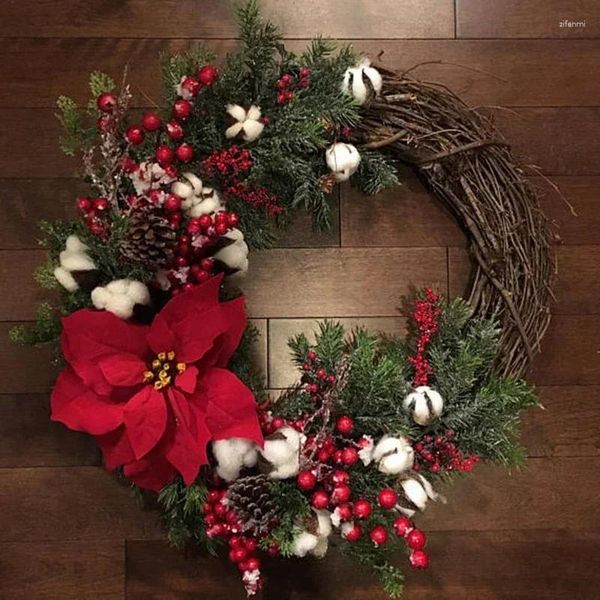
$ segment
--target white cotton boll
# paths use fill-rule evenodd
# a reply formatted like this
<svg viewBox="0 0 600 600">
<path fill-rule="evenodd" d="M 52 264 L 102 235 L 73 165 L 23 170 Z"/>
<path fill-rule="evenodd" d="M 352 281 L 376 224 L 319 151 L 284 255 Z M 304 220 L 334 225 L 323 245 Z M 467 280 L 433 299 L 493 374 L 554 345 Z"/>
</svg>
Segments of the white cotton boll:
<svg viewBox="0 0 600 600">
<path fill-rule="evenodd" d="M 114 280 L 110 282 L 106 285 L 107 290 L 112 294 L 125 295 L 127 294 L 129 287 L 129 280 L 125 279 L 121 279 L 119 280 Z"/>
<path fill-rule="evenodd" d="M 297 431 L 290 427 L 283 427 L 266 439 L 263 448 L 258 450 L 262 456 L 270 466 L 269 477 L 276 479 L 286 479 L 295 476 L 299 471 L 299 460 L 300 448 L 303 438 Z"/>
<path fill-rule="evenodd" d="M 189 216 L 193 217 L 197 217 L 201 216 L 205 214 L 211 214 L 217 211 L 221 208 L 221 204 L 219 199 L 216 193 L 213 197 L 209 197 L 196 204 L 193 204 L 189 210 Z"/>
<path fill-rule="evenodd" d="M 343 92 L 352 96 L 359 105 L 365 104 L 370 99 L 380 93 L 382 88 L 382 77 L 378 70 L 370 66 L 370 61 L 366 58 L 357 66 L 346 70 L 341 87 Z"/>
<path fill-rule="evenodd" d="M 348 533 L 353 530 L 355 525 L 353 521 L 349 521 L 344 523 L 343 523 L 341 527 L 341 536 L 345 539 Z"/>
<path fill-rule="evenodd" d="M 409 478 L 401 482 L 401 485 L 406 496 L 411 502 L 421 510 L 424 510 L 428 499 L 428 495 L 421 482 L 416 479 Z"/>
<path fill-rule="evenodd" d="M 142 283 L 138 281 L 134 280 L 130 280 L 128 289 L 127 294 L 135 303 L 144 305 L 148 305 L 150 302 L 150 296 L 148 288 Z"/>
<path fill-rule="evenodd" d="M 246 113 L 246 120 L 254 121 L 258 121 L 261 117 L 261 111 L 259 107 L 255 105 L 251 105 L 247 112 Z"/>
<path fill-rule="evenodd" d="M 221 261 L 231 269 L 236 269 L 241 272 L 246 272 L 249 266 L 248 255 L 249 250 L 241 230 L 233 229 L 224 236 L 235 241 L 234 243 L 219 250 L 213 257 Z"/>
<path fill-rule="evenodd" d="M 383 473 L 392 475 L 401 473 L 412 468 L 414 461 L 414 450 L 406 438 L 389 436 L 383 436 L 374 449 L 373 454 L 373 458 L 377 465 L 378 470 Z"/>
<path fill-rule="evenodd" d="M 252 142 L 256 140 L 261 134 L 264 128 L 264 124 L 258 121 L 251 120 L 247 120 L 243 125 L 244 133 L 244 139 L 248 142 Z"/>
<path fill-rule="evenodd" d="M 191 198 L 194 194 L 194 190 L 193 186 L 189 183 L 184 182 L 180 181 L 177 181 L 172 184 L 171 188 L 171 192 L 179 197 L 183 199 Z"/>
<path fill-rule="evenodd" d="M 367 443 L 358 451 L 358 455 L 364 466 L 367 466 L 372 463 L 373 457 L 374 442 L 372 436 L 363 436 L 363 440 Z"/>
<path fill-rule="evenodd" d="M 327 164 L 329 168 L 334 174 L 338 181 L 347 181 L 357 170 L 361 160 L 358 150 L 351 144 L 338 142 L 331 145 L 327 150 L 325 154 Z"/>
<path fill-rule="evenodd" d="M 318 537 L 306 531 L 303 531 L 295 537 L 292 547 L 292 553 L 298 557 L 305 557 L 307 554 L 315 549 L 319 541 Z"/>
<path fill-rule="evenodd" d="M 226 112 L 233 118 L 237 121 L 244 121 L 246 118 L 246 110 L 242 106 L 234 104 L 226 104 Z"/>
<path fill-rule="evenodd" d="M 98 286 L 91 293 L 91 299 L 93 304 L 95 308 L 101 310 L 105 309 L 109 300 L 111 294 L 106 288 Z"/>
<path fill-rule="evenodd" d="M 326 537 L 330 535 L 332 531 L 331 514 L 328 510 L 321 510 L 313 509 L 313 512 L 317 515 L 318 528 L 318 532 L 319 536 L 324 536 Z"/>
<path fill-rule="evenodd" d="M 194 193 L 197 194 L 201 193 L 203 188 L 203 184 L 201 179 L 198 176 L 191 172 L 186 172 L 181 175 L 192 185 Z"/>
<path fill-rule="evenodd" d="M 225 134 L 226 138 L 228 139 L 232 139 L 239 135 L 243 128 L 243 123 L 239 122 L 237 122 L 232 125 L 226 129 Z"/>
<path fill-rule="evenodd" d="M 62 285 L 68 292 L 74 292 L 80 287 L 70 272 L 62 267 L 57 267 L 53 272 L 55 277 L 61 286 Z"/>
<path fill-rule="evenodd" d="M 90 248 L 82 242 L 77 235 L 73 234 L 66 239 L 66 250 L 70 252 L 79 253 L 84 253 Z"/>
<path fill-rule="evenodd" d="M 122 319 L 130 319 L 133 315 L 133 309 L 135 304 L 132 299 L 125 295 L 112 295 L 109 299 L 106 306 L 106 310 L 114 314 Z"/>
<path fill-rule="evenodd" d="M 87 254 L 79 252 L 73 252 L 68 250 L 64 250 L 59 255 L 60 265 L 68 271 L 85 271 L 94 270 L 96 266 L 92 259 Z"/>
<path fill-rule="evenodd" d="M 428 386 L 419 386 L 412 392 L 407 395 L 403 403 L 405 410 L 412 412 L 413 420 L 418 424 L 424 426 L 430 424 L 442 414 L 444 403 L 442 396 L 435 390 Z"/>
<path fill-rule="evenodd" d="M 249 440 L 242 438 L 231 438 L 224 440 L 220 440 L 213 442 L 212 447 L 214 456 L 217 461 L 217 471 L 218 475 L 227 481 L 232 481 L 238 478 L 242 467 L 251 467 L 255 465 L 257 460 L 257 449 L 254 443 Z"/>
</svg>

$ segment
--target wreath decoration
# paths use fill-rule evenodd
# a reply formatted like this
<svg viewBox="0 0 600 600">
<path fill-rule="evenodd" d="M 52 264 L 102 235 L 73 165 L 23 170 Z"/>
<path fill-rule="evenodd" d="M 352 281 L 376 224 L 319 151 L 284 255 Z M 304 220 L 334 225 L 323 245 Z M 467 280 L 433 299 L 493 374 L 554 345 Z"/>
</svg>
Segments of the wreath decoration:
<svg viewBox="0 0 600 600">
<path fill-rule="evenodd" d="M 372 65 L 351 50 L 317 37 L 302 55 L 286 52 L 275 25 L 262 21 L 254 0 L 238 10 L 242 46 L 219 71 L 203 46 L 162 60 L 167 95 L 165 112 L 147 111 L 139 120 L 128 111 L 131 93 L 125 79 L 119 90 L 104 73 L 91 74 L 92 101 L 84 112 L 70 98 L 60 97 L 58 116 L 66 129 L 61 146 L 68 155 L 80 150 L 91 197 L 77 197 L 78 220 L 42 224 L 49 260 L 36 274 L 41 285 L 59 291 L 53 304 L 41 305 L 35 325 L 12 331 L 17 343 L 56 343 L 62 369 L 51 396 L 52 419 L 96 437 L 108 470 L 117 472 L 159 509 L 170 539 L 177 546 L 197 545 L 227 555 L 238 567 L 248 596 L 262 587 L 261 561 L 267 556 L 323 557 L 331 544 L 377 573 L 390 596 L 401 594 L 403 573 L 390 558 L 404 550 L 412 568 L 427 568 L 426 536 L 414 519 L 431 501 L 443 501 L 438 488 L 457 473 L 470 471 L 479 460 L 518 465 L 524 456 L 518 442 L 519 411 L 538 403 L 522 376 L 548 324 L 553 269 L 547 224 L 521 168 L 490 121 L 444 88 Z M 339 323 L 323 322 L 313 345 L 303 334 L 289 341 L 300 381 L 275 400 L 269 398 L 250 362 L 250 346 L 256 334 L 247 324 L 243 297 L 237 289 L 247 275 L 249 248 L 268 247 L 295 208 L 312 211 L 316 228 L 329 225 L 328 194 L 337 183 L 348 180 L 369 194 L 398 184 L 397 164 L 410 163 L 434 195 L 450 208 L 467 233 L 476 269 L 469 299 L 444 300 L 429 288 L 415 294 L 407 339 L 373 334 L 360 329 L 347 333 Z"/>
</svg>

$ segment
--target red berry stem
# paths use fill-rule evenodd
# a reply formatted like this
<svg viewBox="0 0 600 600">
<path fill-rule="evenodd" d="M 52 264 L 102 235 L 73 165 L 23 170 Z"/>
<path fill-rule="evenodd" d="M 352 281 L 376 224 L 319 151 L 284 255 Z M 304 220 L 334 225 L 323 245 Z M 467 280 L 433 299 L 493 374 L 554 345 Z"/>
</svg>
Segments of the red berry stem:
<svg viewBox="0 0 600 600">
<path fill-rule="evenodd" d="M 425 288 L 424 293 L 424 298 L 417 299 L 412 315 L 412 319 L 416 322 L 418 334 L 416 348 L 416 353 L 407 360 L 414 366 L 415 372 L 413 382 L 414 387 L 419 386 L 427 385 L 431 371 L 431 366 L 426 356 L 427 348 L 434 334 L 438 331 L 439 325 L 438 321 L 441 311 L 439 307 L 439 296 L 433 292 L 432 288 Z"/>
</svg>

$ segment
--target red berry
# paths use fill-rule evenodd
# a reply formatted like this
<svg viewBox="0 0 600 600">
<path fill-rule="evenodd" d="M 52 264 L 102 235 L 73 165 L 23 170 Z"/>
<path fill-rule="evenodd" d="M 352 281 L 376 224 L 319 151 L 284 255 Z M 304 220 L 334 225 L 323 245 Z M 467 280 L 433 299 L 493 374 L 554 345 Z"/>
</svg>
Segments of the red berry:
<svg viewBox="0 0 600 600">
<path fill-rule="evenodd" d="M 178 229 L 180 226 L 182 221 L 182 217 L 181 213 L 177 212 L 170 214 L 168 218 L 169 223 L 173 229 Z"/>
<path fill-rule="evenodd" d="M 384 488 L 379 492 L 378 499 L 379 504 L 382 508 L 387 509 L 392 509 L 396 506 L 398 499 L 398 495 L 394 489 L 390 488 Z"/>
<path fill-rule="evenodd" d="M 234 212 L 229 212 L 228 215 L 228 224 L 232 227 L 236 227 L 239 223 L 239 216 Z"/>
<path fill-rule="evenodd" d="M 216 213 L 215 218 L 215 222 L 219 223 L 228 223 L 228 218 L 227 213 L 223 211 L 220 211 Z"/>
<path fill-rule="evenodd" d="M 245 538 L 244 541 L 244 545 L 247 551 L 251 553 L 256 551 L 258 546 L 258 541 L 254 538 Z"/>
<path fill-rule="evenodd" d="M 310 471 L 306 470 L 300 472 L 297 477 L 297 484 L 300 489 L 304 491 L 308 491 L 312 490 L 315 486 L 317 482 L 317 478 L 315 474 Z"/>
<path fill-rule="evenodd" d="M 117 97 L 111 93 L 106 92 L 99 95 L 97 99 L 97 106 L 99 110 L 105 113 L 109 113 L 113 111 L 117 104 Z"/>
<path fill-rule="evenodd" d="M 386 528 L 382 526 L 376 526 L 369 533 L 370 537 L 374 544 L 378 546 L 386 543 L 388 539 L 388 533 Z"/>
<path fill-rule="evenodd" d="M 206 272 L 207 271 L 199 270 L 195 275 L 196 280 L 200 283 L 202 283 L 206 281 L 211 277 L 210 273 Z"/>
<path fill-rule="evenodd" d="M 222 223 L 216 223 L 215 226 L 215 230 L 218 235 L 223 235 L 228 232 L 230 226 L 226 223 L 220 222 Z"/>
<path fill-rule="evenodd" d="M 201 229 L 205 230 L 209 228 L 212 224 L 212 220 L 210 216 L 208 215 L 203 215 L 198 218 L 198 224 Z"/>
<path fill-rule="evenodd" d="M 214 84 L 218 80 L 219 76 L 219 70 L 215 67 L 211 65 L 205 65 L 198 70 L 198 78 L 203 85 L 210 86 Z"/>
<path fill-rule="evenodd" d="M 104 116 L 99 117 L 97 121 L 97 126 L 99 130 L 103 132 L 107 131 L 110 127 L 112 123 L 112 122 L 111 118 L 106 115 L 102 115 Z"/>
<path fill-rule="evenodd" d="M 198 80 L 190 76 L 186 76 L 183 80 L 181 84 L 182 88 L 188 92 L 193 96 L 197 95 L 200 89 L 200 84 Z"/>
<path fill-rule="evenodd" d="M 274 418 L 273 417 L 272 424 L 274 429 L 279 429 L 285 426 L 286 422 L 282 417 L 278 416 Z"/>
<path fill-rule="evenodd" d="M 107 210 L 109 206 L 109 201 L 105 198 L 98 198 L 94 200 L 93 206 L 95 210 L 102 212 Z"/>
<path fill-rule="evenodd" d="M 277 94 L 277 103 L 278 105 L 282 105 L 285 104 L 286 100 L 286 96 L 284 92 L 282 92 Z"/>
<path fill-rule="evenodd" d="M 301 67 L 299 70 L 298 74 L 300 78 L 305 78 L 309 76 L 310 74 L 310 69 L 306 67 Z"/>
<path fill-rule="evenodd" d="M 317 356 L 316 352 L 312 351 L 309 351 L 307 354 L 307 359 L 310 361 L 314 361 L 317 357 Z"/>
<path fill-rule="evenodd" d="M 414 550 L 422 550 L 426 543 L 426 537 L 425 533 L 418 529 L 413 529 L 407 534 L 406 538 L 406 542 L 409 547 Z"/>
<path fill-rule="evenodd" d="M 76 199 L 76 203 L 77 207 L 81 212 L 85 213 L 89 212 L 92 208 L 92 202 L 90 199 L 83 197 L 77 197 Z"/>
<path fill-rule="evenodd" d="M 286 73 L 279 79 L 287 86 L 291 83 L 293 79 L 291 75 L 288 73 Z"/>
<path fill-rule="evenodd" d="M 343 483 L 347 484 L 349 482 L 350 478 L 349 474 L 345 471 L 341 470 L 337 470 L 332 473 L 332 478 L 333 482 L 337 484 L 339 483 Z"/>
<path fill-rule="evenodd" d="M 214 260 L 211 258 L 204 258 L 203 260 L 202 258 L 200 265 L 204 271 L 206 271 L 211 272 L 214 266 Z"/>
<path fill-rule="evenodd" d="M 168 136 L 172 139 L 178 140 L 182 138 L 184 134 L 183 128 L 180 123 L 173 119 L 167 123 L 166 128 Z"/>
<path fill-rule="evenodd" d="M 192 159 L 194 152 L 192 146 L 186 143 L 182 143 L 176 150 L 176 154 L 178 159 L 183 162 L 188 162 Z"/>
<path fill-rule="evenodd" d="M 329 497 L 325 491 L 321 490 L 318 490 L 313 493 L 311 501 L 312 506 L 317 509 L 326 509 L 329 504 Z"/>
<path fill-rule="evenodd" d="M 343 451 L 338 449 L 333 452 L 333 459 L 335 463 L 339 464 L 343 462 Z"/>
<path fill-rule="evenodd" d="M 161 120 L 157 113 L 152 111 L 145 113 L 142 117 L 142 125 L 145 130 L 150 131 L 155 131 L 161 128 Z"/>
<path fill-rule="evenodd" d="M 261 564 L 259 559 L 254 557 L 247 560 L 245 566 L 245 571 L 251 571 L 260 570 Z"/>
<path fill-rule="evenodd" d="M 335 504 L 346 503 L 350 499 L 351 495 L 351 489 L 348 485 L 344 483 L 340 483 L 335 485 L 332 492 L 332 502 Z"/>
<path fill-rule="evenodd" d="M 214 507 L 214 512 L 217 516 L 222 518 L 225 517 L 225 516 L 228 511 L 227 507 L 223 504 L 221 503 L 217 503 Z M 184 289 L 186 289 L 185 287 L 184 285 Z"/>
<path fill-rule="evenodd" d="M 175 212 L 180 210 L 181 206 L 181 198 L 173 194 L 169 194 L 166 198 L 164 202 L 164 208 L 169 212 Z"/>
<path fill-rule="evenodd" d="M 243 545 L 243 541 L 244 541 L 242 537 L 237 535 L 235 535 L 230 538 L 228 543 L 231 549 L 232 548 L 240 547 Z"/>
<path fill-rule="evenodd" d="M 350 542 L 354 542 L 360 539 L 362 535 L 362 530 L 360 526 L 355 525 L 343 534 L 343 536 L 346 540 Z"/>
<path fill-rule="evenodd" d="M 352 516 L 352 508 L 351 504 L 347 503 L 342 503 L 337 508 L 337 513 L 342 521 L 346 521 L 350 520 Z"/>
<path fill-rule="evenodd" d="M 145 135 L 143 131 L 139 126 L 134 126 L 129 128 L 126 135 L 129 142 L 134 145 L 140 145 L 144 140 Z"/>
<path fill-rule="evenodd" d="M 363 519 L 367 519 L 371 515 L 372 511 L 372 506 L 370 501 L 365 499 L 358 499 L 354 504 L 353 513 L 356 518 Z"/>
<path fill-rule="evenodd" d="M 317 453 L 317 460 L 322 463 L 324 463 L 328 462 L 331 457 L 331 451 L 328 450 L 324 448 L 321 448 Z"/>
<path fill-rule="evenodd" d="M 317 370 L 316 373 L 317 378 L 321 380 L 325 380 L 327 377 L 327 372 L 322 368 L 321 368 Z"/>
<path fill-rule="evenodd" d="M 348 447 L 343 449 L 342 454 L 342 461 L 344 464 L 349 466 L 355 464 L 359 459 L 357 450 L 352 447 Z"/>
<path fill-rule="evenodd" d="M 429 563 L 429 558 L 426 552 L 422 550 L 415 550 L 409 555 L 409 560 L 412 567 L 418 569 L 424 569 L 428 567 Z"/>
<path fill-rule="evenodd" d="M 273 544 L 266 551 L 268 556 L 274 558 L 272 557 L 277 557 L 279 554 L 279 547 L 277 544 Z"/>
<path fill-rule="evenodd" d="M 394 520 L 393 525 L 397 535 L 400 537 L 405 537 L 413 528 L 413 523 L 407 516 L 401 516 Z"/>
<path fill-rule="evenodd" d="M 209 513 L 205 515 L 204 520 L 204 521 L 207 526 L 211 526 L 215 525 L 217 521 L 217 517 L 215 514 Z"/>
<path fill-rule="evenodd" d="M 173 150 L 169 147 L 165 145 L 161 145 L 156 149 L 155 154 L 157 160 L 160 164 L 167 165 L 171 163 L 174 159 L 174 155 Z"/>
<path fill-rule="evenodd" d="M 192 104 L 188 100 L 180 99 L 175 101 L 173 108 L 173 113 L 175 117 L 181 120 L 185 120 L 191 115 L 192 111 Z"/>
<path fill-rule="evenodd" d="M 232 549 L 229 553 L 229 557 L 231 561 L 237 563 L 246 560 L 248 556 L 248 551 L 243 547 L 237 547 Z"/>
<path fill-rule="evenodd" d="M 218 490 L 212 490 L 208 492 L 207 497 L 207 501 L 210 503 L 214 503 L 219 502 L 222 498 L 224 493 Z"/>
<path fill-rule="evenodd" d="M 342 416 L 337 419 L 336 426 L 337 429 L 341 434 L 346 435 L 350 434 L 352 432 L 354 425 L 353 420 L 348 416 Z"/>
</svg>

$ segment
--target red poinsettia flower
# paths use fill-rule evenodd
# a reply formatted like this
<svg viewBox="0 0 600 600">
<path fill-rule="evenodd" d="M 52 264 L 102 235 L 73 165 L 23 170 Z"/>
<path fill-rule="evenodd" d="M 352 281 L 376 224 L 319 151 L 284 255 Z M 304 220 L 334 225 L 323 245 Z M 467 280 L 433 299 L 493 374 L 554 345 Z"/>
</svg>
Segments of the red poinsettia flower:
<svg viewBox="0 0 600 600">
<path fill-rule="evenodd" d="M 194 481 L 201 465 L 207 463 L 207 445 L 209 441 L 234 437 L 246 438 L 261 444 L 263 440 L 257 417 L 255 400 L 251 392 L 226 366 L 239 343 L 246 325 L 244 298 L 222 303 L 218 299 L 221 276 L 213 279 L 171 300 L 149 326 L 124 321 L 111 313 L 86 309 L 78 311 L 63 319 L 61 342 L 62 351 L 69 364 L 60 374 L 51 397 L 52 418 L 75 430 L 90 433 L 96 438 L 103 452 L 107 468 L 111 470 L 123 465 L 125 475 L 138 486 L 158 491 L 180 473 L 187 486 Z"/>
</svg>

